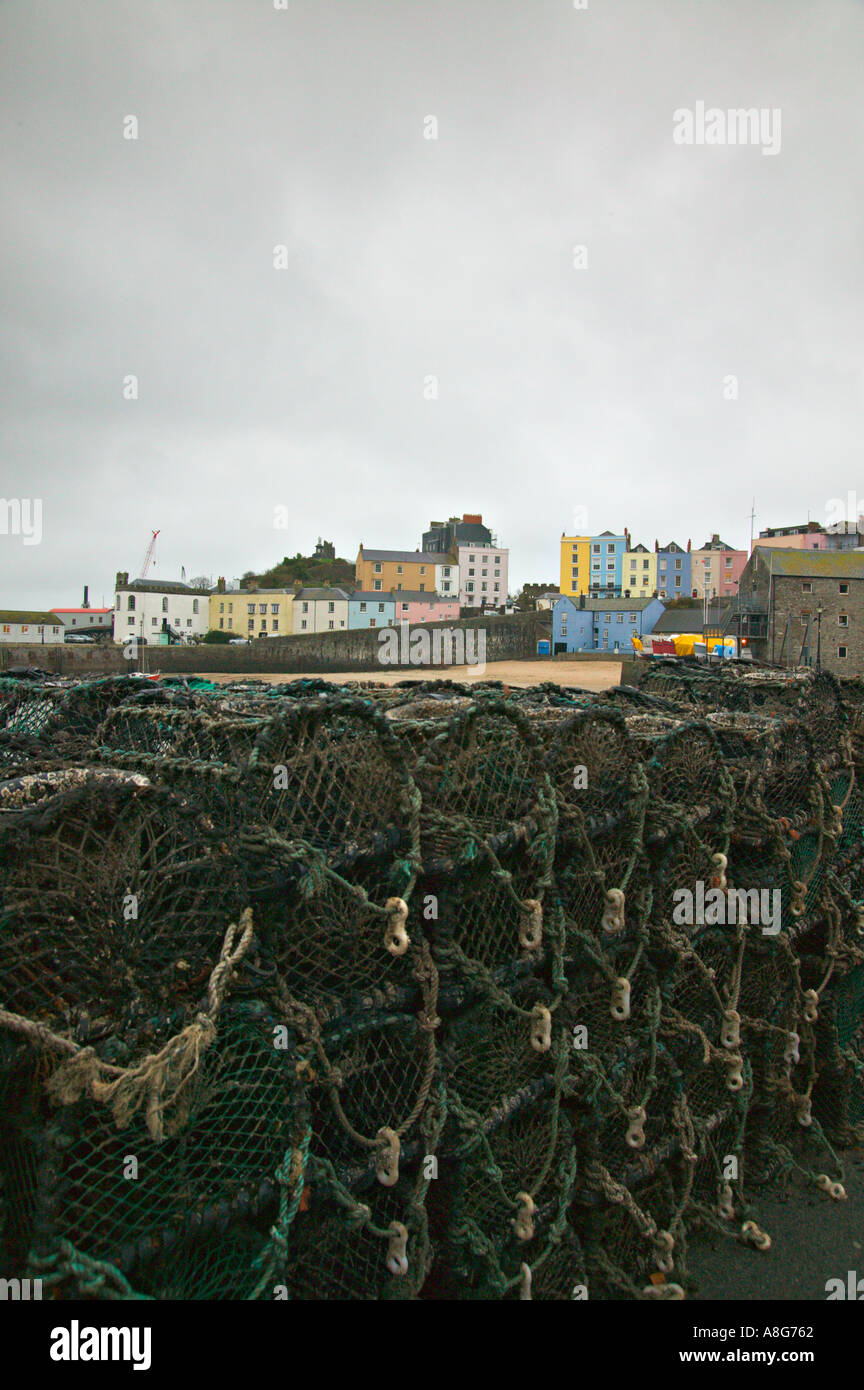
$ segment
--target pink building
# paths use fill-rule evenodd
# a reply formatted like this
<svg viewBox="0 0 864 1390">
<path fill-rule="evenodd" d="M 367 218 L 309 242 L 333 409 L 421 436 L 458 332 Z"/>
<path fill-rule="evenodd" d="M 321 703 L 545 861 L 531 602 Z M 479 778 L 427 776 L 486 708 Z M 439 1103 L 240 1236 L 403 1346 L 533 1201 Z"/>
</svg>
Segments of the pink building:
<svg viewBox="0 0 864 1390">
<path fill-rule="evenodd" d="M 738 582 L 748 560 L 747 551 L 735 550 L 720 540 L 716 532 L 702 549 L 691 551 L 691 584 L 693 597 L 706 598 L 735 595 L 738 591 Z"/>
<path fill-rule="evenodd" d="M 441 598 L 436 594 L 416 591 L 394 590 L 390 596 L 395 602 L 394 623 L 398 626 L 402 621 L 412 624 L 457 620 L 460 615 L 460 606 L 457 598 Z"/>
<path fill-rule="evenodd" d="M 828 537 L 818 522 L 812 522 L 805 525 L 783 528 L 767 528 L 753 542 L 753 550 L 756 546 L 765 547 L 824 550 L 828 548 Z"/>
</svg>

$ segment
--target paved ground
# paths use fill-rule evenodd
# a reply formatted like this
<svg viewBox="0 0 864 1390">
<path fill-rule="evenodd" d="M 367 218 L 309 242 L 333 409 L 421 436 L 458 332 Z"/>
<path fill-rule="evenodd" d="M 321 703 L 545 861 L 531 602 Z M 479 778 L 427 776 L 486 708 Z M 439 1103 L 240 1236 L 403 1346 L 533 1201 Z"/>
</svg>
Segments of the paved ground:
<svg viewBox="0 0 864 1390">
<path fill-rule="evenodd" d="M 512 687 L 529 688 L 549 681 L 593 691 L 604 690 L 621 682 L 621 666 L 619 662 L 508 661 L 488 664 L 481 673 L 476 666 L 452 667 L 444 669 L 395 668 L 372 672 L 347 672 L 322 674 L 315 677 L 339 684 L 351 681 L 374 682 L 389 685 L 408 679 L 450 679 L 457 682 L 472 682 L 484 680 L 499 680 Z M 249 674 L 247 678 L 241 673 L 212 673 L 203 671 L 196 674 L 215 683 L 224 683 L 246 678 L 278 684 L 292 681 L 310 673 Z"/>
<path fill-rule="evenodd" d="M 846 1202 L 836 1202 L 801 1184 L 784 1192 L 754 1189 L 751 1193 L 759 1224 L 772 1237 L 772 1249 L 764 1254 L 731 1240 L 718 1240 L 715 1246 L 702 1237 L 692 1238 L 689 1255 L 690 1271 L 700 1281 L 696 1300 L 762 1300 L 826 1301 L 826 1281 L 835 1277 L 846 1281 L 850 1270 L 864 1281 L 864 1149 L 841 1154 L 845 1170 Z"/>
</svg>

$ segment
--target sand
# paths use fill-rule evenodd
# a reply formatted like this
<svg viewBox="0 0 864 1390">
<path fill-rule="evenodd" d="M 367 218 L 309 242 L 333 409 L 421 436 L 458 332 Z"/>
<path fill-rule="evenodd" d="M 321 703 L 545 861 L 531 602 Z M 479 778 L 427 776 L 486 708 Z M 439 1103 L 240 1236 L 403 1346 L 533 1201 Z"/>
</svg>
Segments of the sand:
<svg viewBox="0 0 864 1390">
<path fill-rule="evenodd" d="M 489 662 L 482 673 L 474 666 L 427 669 L 423 672 L 418 668 L 395 668 L 379 672 L 350 672 L 322 673 L 314 676 L 310 673 L 214 673 L 203 671 L 195 674 L 214 683 L 225 683 L 244 679 L 265 681 L 275 684 L 286 683 L 306 676 L 341 684 L 352 681 L 373 682 L 389 685 L 408 679 L 450 679 L 456 682 L 472 682 L 486 680 L 497 680 L 515 688 L 528 688 L 549 682 L 595 691 L 604 690 L 619 683 L 621 678 L 621 662 L 565 661 L 540 661 Z"/>
</svg>

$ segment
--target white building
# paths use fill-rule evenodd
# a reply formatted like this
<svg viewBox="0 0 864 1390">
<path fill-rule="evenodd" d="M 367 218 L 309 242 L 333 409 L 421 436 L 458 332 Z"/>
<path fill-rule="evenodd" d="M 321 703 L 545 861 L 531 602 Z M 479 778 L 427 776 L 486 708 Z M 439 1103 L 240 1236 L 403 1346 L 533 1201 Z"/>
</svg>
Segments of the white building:
<svg viewBox="0 0 864 1390">
<path fill-rule="evenodd" d="M 115 606 L 113 616 L 113 641 L 121 644 L 137 637 L 150 645 L 163 645 L 170 641 L 188 641 L 205 636 L 209 627 L 209 591 L 204 588 L 194 588 L 184 583 L 159 580 L 136 579 L 130 583 L 127 572 L 118 572 L 115 587 Z"/>
<path fill-rule="evenodd" d="M 435 563 L 435 590 L 442 597 L 450 599 L 458 599 L 460 587 L 459 580 L 459 568 L 457 563 L 447 556 L 442 563 Z"/>
<path fill-rule="evenodd" d="M 348 594 L 341 588 L 305 587 L 295 591 L 293 605 L 293 630 L 295 634 L 318 633 L 330 631 L 348 631 Z"/>
<path fill-rule="evenodd" d="M 74 608 L 54 607 L 50 612 L 61 621 L 67 633 L 83 633 L 89 635 L 98 635 L 102 632 L 111 633 L 113 628 L 113 619 L 114 611 L 111 607 L 85 608 Z"/>
<path fill-rule="evenodd" d="M 62 644 L 64 640 L 64 628 L 59 619 L 51 612 L 8 610 L 0 610 L 0 642 L 27 645 L 35 645 Z"/>
<path fill-rule="evenodd" d="M 509 549 L 485 543 L 480 544 L 458 545 L 459 597 L 461 606 L 480 607 L 483 603 L 495 607 L 503 606 L 508 596 Z"/>
</svg>

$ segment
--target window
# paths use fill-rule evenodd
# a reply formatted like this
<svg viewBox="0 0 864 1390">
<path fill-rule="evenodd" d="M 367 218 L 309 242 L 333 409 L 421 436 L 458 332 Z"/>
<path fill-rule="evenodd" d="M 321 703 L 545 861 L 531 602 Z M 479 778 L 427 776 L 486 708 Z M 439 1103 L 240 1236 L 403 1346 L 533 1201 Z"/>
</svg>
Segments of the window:
<svg viewBox="0 0 864 1390">
<path fill-rule="evenodd" d="M 616 613 L 616 622 L 618 623 L 622 623 L 623 621 L 623 615 L 622 613 L 618 613 L 617 615 Z"/>
<path fill-rule="evenodd" d="M 802 592 L 808 593 L 812 592 L 812 583 L 809 581 L 803 581 L 802 584 Z"/>
<path fill-rule="evenodd" d="M 266 633 L 267 627 L 267 622 L 266 618 L 261 618 L 261 631 Z"/>
<path fill-rule="evenodd" d="M 187 627 L 191 627 L 192 625 L 192 620 L 191 618 L 187 618 L 186 623 Z"/>
<path fill-rule="evenodd" d="M 361 602 L 359 606 L 359 610 L 362 614 L 366 612 L 366 602 Z M 379 604 L 379 608 L 381 607 Z"/>
<path fill-rule="evenodd" d="M 328 604 L 328 613 L 334 613 L 335 609 L 335 604 L 331 600 Z"/>
<path fill-rule="evenodd" d="M 307 628 L 307 622 L 304 618 L 301 621 L 301 630 L 306 630 Z"/>
<path fill-rule="evenodd" d="M 199 608 L 199 602 L 197 598 L 193 600 L 193 614 L 198 614 Z"/>
<path fill-rule="evenodd" d="M 397 573 L 402 574 L 403 572 L 403 567 L 400 563 L 397 566 Z"/>
<path fill-rule="evenodd" d="M 674 582 L 676 588 L 680 588 L 681 584 L 681 576 L 677 575 L 676 574 Z"/>
<path fill-rule="evenodd" d="M 636 569 L 637 563 L 636 558 L 630 558 L 630 566 L 631 570 Z"/>
<path fill-rule="evenodd" d="M 475 564 L 475 555 L 469 555 L 469 563 L 473 564 L 474 562 Z"/>
<path fill-rule="evenodd" d="M 499 592 L 500 587 L 499 583 L 495 583 L 494 586 L 494 592 Z"/>
<path fill-rule="evenodd" d="M 334 629 L 335 625 L 335 624 L 334 620 L 329 620 L 328 625 L 328 629 Z"/>
<path fill-rule="evenodd" d="M 635 613 L 628 614 L 630 623 L 635 623 L 637 620 L 637 614 Z"/>
<path fill-rule="evenodd" d="M 267 603 L 259 604 L 259 613 L 266 614 L 267 610 L 267 605 Z"/>
<path fill-rule="evenodd" d="M 401 605 L 402 610 L 407 612 L 409 607 L 408 603 L 403 602 Z"/>
<path fill-rule="evenodd" d="M 466 590 L 468 593 L 472 593 L 474 589 L 474 585 L 473 581 L 469 581 L 466 585 Z"/>
<path fill-rule="evenodd" d="M 224 628 L 224 618 L 220 617 L 219 622 L 219 628 L 222 629 Z"/>
<path fill-rule="evenodd" d="M 675 559 L 675 567 L 678 571 L 682 568 L 682 561 L 679 559 Z"/>
<path fill-rule="evenodd" d="M 119 611 L 122 605 L 121 602 L 121 596 L 118 594 L 116 598 L 116 609 Z"/>
<path fill-rule="evenodd" d="M 421 575 L 425 575 L 426 571 L 426 567 L 422 564 L 419 571 Z"/>
<path fill-rule="evenodd" d="M 847 646 L 838 646 L 838 659 L 847 659 Z"/>
<path fill-rule="evenodd" d="M 151 620 L 151 626 L 156 626 L 158 622 L 158 621 L 157 617 L 153 617 Z"/>
<path fill-rule="evenodd" d="M 643 559 L 642 566 L 643 564 L 643 569 L 647 570 L 649 567 L 649 560 L 647 559 Z"/>
<path fill-rule="evenodd" d="M 252 603 L 247 605 L 247 609 L 248 613 L 254 615 L 255 611 L 255 605 L 256 604 Z"/>
<path fill-rule="evenodd" d="M 382 567 L 381 563 L 374 563 L 374 573 L 379 575 L 382 571 Z"/>
<path fill-rule="evenodd" d="M 848 594 L 849 590 L 849 584 L 840 582 L 839 585 L 839 592 L 842 594 Z"/>
<path fill-rule="evenodd" d="M 219 613 L 224 613 L 225 609 L 224 601 L 220 602 L 219 609 Z"/>
<path fill-rule="evenodd" d="M 133 626 L 134 624 L 134 617 L 130 616 L 129 616 L 127 621 L 129 626 Z"/>
<path fill-rule="evenodd" d="M 373 590 L 378 591 L 382 589 L 382 580 L 373 580 Z"/>
<path fill-rule="evenodd" d="M 135 599 L 134 595 L 129 595 L 127 602 L 127 609 L 131 611 L 135 609 Z"/>
<path fill-rule="evenodd" d="M 271 605 L 271 614 L 279 614 L 279 606 L 276 602 Z"/>
<path fill-rule="evenodd" d="M 229 614 L 233 613 L 233 603 L 229 602 L 228 609 Z M 229 626 L 231 625 L 230 623 Z"/>
<path fill-rule="evenodd" d="M 425 592 L 425 584 L 421 583 L 419 587 L 419 591 L 421 592 Z M 483 588 L 485 588 L 486 587 L 484 583 Z"/>
<path fill-rule="evenodd" d="M 838 614 L 838 624 L 840 627 L 847 628 L 849 624 L 848 623 L 848 615 L 844 613 Z"/>
<path fill-rule="evenodd" d="M 614 554 L 615 548 L 614 543 L 607 543 L 607 554 Z"/>
<path fill-rule="evenodd" d="M 309 606 L 307 601 L 302 601 L 302 612 L 308 614 Z"/>
<path fill-rule="evenodd" d="M 474 576 L 475 572 L 474 568 L 469 568 L 468 572 L 469 576 Z"/>
<path fill-rule="evenodd" d="M 598 544 L 592 544 L 592 554 L 595 554 L 599 555 L 601 551 L 601 546 Z"/>
<path fill-rule="evenodd" d="M 383 603 L 379 603 L 378 608 L 378 612 L 383 614 L 384 610 L 384 605 Z"/>
</svg>

